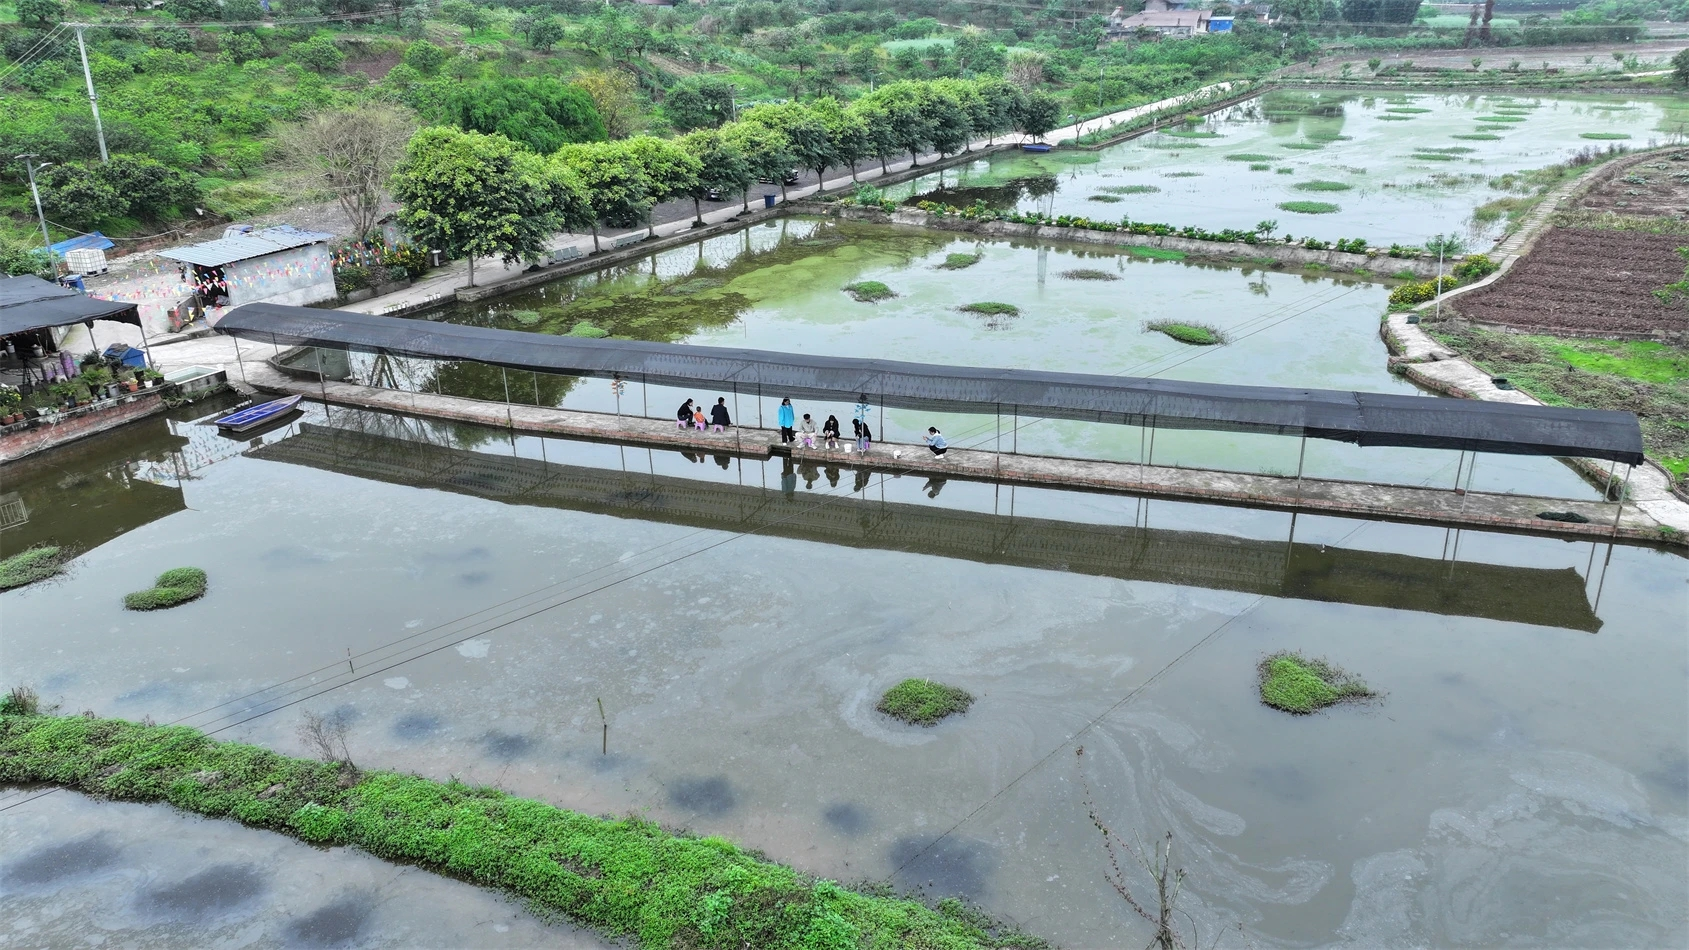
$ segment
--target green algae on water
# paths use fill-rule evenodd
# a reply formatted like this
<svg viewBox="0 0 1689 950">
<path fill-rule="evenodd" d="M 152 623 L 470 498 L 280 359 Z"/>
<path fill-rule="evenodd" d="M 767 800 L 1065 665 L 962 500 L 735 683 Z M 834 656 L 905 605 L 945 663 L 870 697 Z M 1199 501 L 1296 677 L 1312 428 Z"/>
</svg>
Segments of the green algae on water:
<svg viewBox="0 0 1689 950">
<path fill-rule="evenodd" d="M 1321 214 L 1334 213 L 1340 211 L 1340 206 L 1326 202 L 1304 201 L 1279 202 L 1276 207 L 1282 210 L 1302 214 Z"/>
<path fill-rule="evenodd" d="M 1258 686 L 1262 704 L 1301 716 L 1338 703 L 1364 701 L 1378 696 L 1363 681 L 1321 659 L 1310 659 L 1295 651 L 1283 651 L 1266 656 L 1258 665 Z"/>
<path fill-rule="evenodd" d="M 1209 325 L 1191 322 L 1153 321 L 1145 325 L 1146 330 L 1160 332 L 1182 343 L 1197 346 L 1210 346 L 1226 343 L 1226 335 L 1217 328 Z"/>
</svg>

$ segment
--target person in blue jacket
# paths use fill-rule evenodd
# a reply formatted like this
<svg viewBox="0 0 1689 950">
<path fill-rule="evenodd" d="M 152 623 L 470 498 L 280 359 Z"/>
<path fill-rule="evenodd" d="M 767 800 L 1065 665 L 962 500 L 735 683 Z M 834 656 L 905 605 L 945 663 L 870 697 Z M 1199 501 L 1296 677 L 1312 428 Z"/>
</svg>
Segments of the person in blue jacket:
<svg viewBox="0 0 1689 950">
<path fill-rule="evenodd" d="M 789 398 L 783 398 L 778 411 L 778 422 L 782 443 L 790 443 L 794 441 L 795 412 Z"/>
<path fill-rule="evenodd" d="M 925 440 L 933 455 L 938 458 L 944 458 L 948 447 L 947 442 L 936 427 L 929 427 L 928 434 Z"/>
</svg>

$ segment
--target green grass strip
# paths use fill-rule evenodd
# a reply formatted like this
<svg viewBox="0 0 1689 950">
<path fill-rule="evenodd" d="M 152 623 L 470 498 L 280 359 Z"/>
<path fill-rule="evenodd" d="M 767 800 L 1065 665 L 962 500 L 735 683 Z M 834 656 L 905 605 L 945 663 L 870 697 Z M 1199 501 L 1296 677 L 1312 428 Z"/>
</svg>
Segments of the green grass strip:
<svg viewBox="0 0 1689 950">
<path fill-rule="evenodd" d="M 1526 121 L 1526 117 L 1521 115 L 1483 115 L 1476 117 L 1476 121 L 1487 123 L 1516 123 Z"/>
<path fill-rule="evenodd" d="M 1021 312 L 1017 306 L 1005 303 L 988 301 L 972 303 L 959 307 L 960 311 L 986 315 L 1018 316 Z"/>
<path fill-rule="evenodd" d="M 1157 186 L 1141 184 L 1113 186 L 1104 186 L 1098 189 L 1101 192 L 1120 195 L 1158 193 L 1162 190 Z"/>
<path fill-rule="evenodd" d="M 947 901 L 936 910 L 907 899 L 864 894 L 749 854 L 723 838 L 679 835 L 641 818 L 612 819 L 588 816 L 489 788 L 287 757 L 255 746 L 214 741 L 193 728 L 79 717 L 0 715 L 0 783 L 50 783 L 102 797 L 138 802 L 165 802 L 195 814 L 233 819 L 323 845 L 348 845 L 517 896 L 542 915 L 560 915 L 614 939 L 626 939 L 643 948 L 790 948 L 794 950 L 913 948 L 937 950 L 1046 946 L 1036 938 L 998 931 L 961 902 Z"/>
<path fill-rule="evenodd" d="M 1186 252 L 1170 249 L 1136 246 L 1129 246 L 1124 249 L 1132 256 L 1155 260 L 1170 261 L 1181 261 L 1186 259 Z"/>
<path fill-rule="evenodd" d="M 34 546 L 0 561 L 0 591 L 9 590 L 50 578 L 62 572 L 64 564 L 69 555 L 58 546 Z"/>
<path fill-rule="evenodd" d="M 140 611 L 167 609 L 198 599 L 205 594 L 208 588 L 208 579 L 205 571 L 192 567 L 181 567 L 166 571 L 157 577 L 152 588 L 131 593 L 124 597 L 125 609 Z"/>
<path fill-rule="evenodd" d="M 1121 197 L 1110 194 L 1097 194 L 1088 196 L 1087 200 L 1102 203 L 1119 203 L 1123 201 Z"/>
<path fill-rule="evenodd" d="M 1304 201 L 1289 201 L 1276 204 L 1279 209 L 1295 213 L 1308 214 L 1318 214 L 1335 213 L 1341 209 L 1338 205 L 1326 202 Z"/>
<path fill-rule="evenodd" d="M 1307 658 L 1297 652 L 1279 652 L 1264 658 L 1258 666 L 1260 701 L 1271 707 L 1296 714 L 1308 714 L 1339 702 L 1363 700 L 1377 696 L 1360 680 L 1322 660 Z"/>
<path fill-rule="evenodd" d="M 1237 153 L 1224 156 L 1226 160 L 1245 162 L 1261 162 L 1273 160 L 1274 156 L 1266 154 L 1255 153 Z"/>
<path fill-rule="evenodd" d="M 1284 143 L 1280 147 L 1288 149 L 1299 150 L 1318 150 L 1324 148 L 1323 144 L 1315 142 L 1294 142 L 1292 143 Z"/>
<path fill-rule="evenodd" d="M 1310 180 L 1296 183 L 1290 187 L 1298 190 L 1307 191 L 1334 192 L 1351 190 L 1352 185 L 1343 182 L 1328 180 Z"/>
<path fill-rule="evenodd" d="M 1585 132 L 1580 134 L 1580 138 L 1591 140 L 1620 140 L 1631 139 L 1630 135 L 1626 133 L 1604 132 Z"/>
<path fill-rule="evenodd" d="M 1497 135 L 1480 132 L 1482 133 L 1464 134 L 1454 134 L 1450 137 L 1459 140 L 1478 141 L 1499 141 L 1502 137 Z"/>
<path fill-rule="evenodd" d="M 1199 346 L 1218 345 L 1227 342 L 1225 334 L 1217 328 L 1203 324 L 1166 321 L 1156 321 L 1145 324 L 1147 330 L 1160 332 L 1182 343 Z"/>
</svg>

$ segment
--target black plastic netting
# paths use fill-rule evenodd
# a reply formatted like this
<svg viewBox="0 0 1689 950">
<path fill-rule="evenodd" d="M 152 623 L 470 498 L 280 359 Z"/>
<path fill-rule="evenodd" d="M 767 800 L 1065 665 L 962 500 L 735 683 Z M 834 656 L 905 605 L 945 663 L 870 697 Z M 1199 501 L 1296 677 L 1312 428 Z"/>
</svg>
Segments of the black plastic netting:
<svg viewBox="0 0 1689 950">
<path fill-rule="evenodd" d="M 231 309 L 216 326 L 218 332 L 284 345 L 317 346 L 432 360 L 464 360 L 524 370 L 679 386 L 707 383 L 742 394 L 800 398 L 850 398 L 884 406 L 956 413 L 1004 413 L 1105 423 L 1305 436 L 1372 446 L 1423 447 L 1505 454 L 1598 458 L 1637 465 L 1643 459 L 1640 427 L 1633 413 L 1362 392 L 1250 386 L 1029 370 L 957 366 L 611 339 L 586 339 L 402 318 L 259 303 Z"/>
</svg>

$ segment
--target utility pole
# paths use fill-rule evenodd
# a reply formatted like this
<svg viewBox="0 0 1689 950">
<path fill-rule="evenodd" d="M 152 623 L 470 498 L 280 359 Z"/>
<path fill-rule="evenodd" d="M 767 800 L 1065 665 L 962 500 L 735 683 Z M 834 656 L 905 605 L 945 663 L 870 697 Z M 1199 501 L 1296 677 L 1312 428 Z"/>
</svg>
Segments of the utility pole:
<svg viewBox="0 0 1689 950">
<path fill-rule="evenodd" d="M 84 40 L 83 25 L 76 25 L 76 35 L 88 96 L 95 124 L 102 163 L 109 163 L 109 157 L 95 91 Z"/>
<path fill-rule="evenodd" d="M 44 243 L 44 247 L 51 255 L 51 242 L 34 173 L 37 167 L 30 160 L 36 157 L 36 153 L 25 153 L 15 157 L 25 163 L 31 189 L 37 211 Z M 49 167 L 52 163 L 48 162 L 38 166 L 42 168 Z"/>
</svg>

